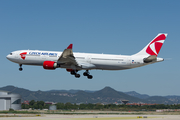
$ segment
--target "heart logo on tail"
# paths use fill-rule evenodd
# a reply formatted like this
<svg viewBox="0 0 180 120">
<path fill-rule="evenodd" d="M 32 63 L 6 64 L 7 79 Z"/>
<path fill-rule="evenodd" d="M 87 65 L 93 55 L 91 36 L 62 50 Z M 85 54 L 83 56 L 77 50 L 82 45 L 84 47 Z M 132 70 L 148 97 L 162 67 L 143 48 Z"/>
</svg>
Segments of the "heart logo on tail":
<svg viewBox="0 0 180 120">
<path fill-rule="evenodd" d="M 161 35 L 155 38 L 148 46 L 146 50 L 147 53 L 151 55 L 156 55 L 157 56 L 163 44 L 166 37 L 164 34 L 161 34 Z"/>
</svg>

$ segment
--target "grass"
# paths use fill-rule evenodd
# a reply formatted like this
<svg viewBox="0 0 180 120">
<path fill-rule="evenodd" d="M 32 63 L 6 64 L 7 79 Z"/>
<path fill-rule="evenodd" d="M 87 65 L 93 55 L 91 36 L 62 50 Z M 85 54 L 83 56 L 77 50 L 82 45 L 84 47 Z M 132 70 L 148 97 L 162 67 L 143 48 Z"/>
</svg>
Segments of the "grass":
<svg viewBox="0 0 180 120">
<path fill-rule="evenodd" d="M 180 115 L 180 112 L 179 111 L 173 112 L 163 112 L 147 111 L 128 111 L 130 112 L 124 111 L 92 111 L 86 110 L 82 111 L 84 110 L 69 111 L 65 110 L 66 111 L 60 110 L 52 110 L 54 111 L 46 110 L 27 110 L 25 111 L 0 111 L 0 114 L 55 114 L 70 115 Z"/>
<path fill-rule="evenodd" d="M 0 111 L 0 114 L 40 114 L 40 112 L 28 111 Z"/>
</svg>

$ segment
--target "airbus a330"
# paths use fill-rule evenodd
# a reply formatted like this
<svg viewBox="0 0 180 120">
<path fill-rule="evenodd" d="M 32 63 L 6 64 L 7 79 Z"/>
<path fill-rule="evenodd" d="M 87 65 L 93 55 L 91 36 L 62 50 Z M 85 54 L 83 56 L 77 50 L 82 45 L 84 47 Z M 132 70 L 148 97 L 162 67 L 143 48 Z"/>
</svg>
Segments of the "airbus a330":
<svg viewBox="0 0 180 120">
<path fill-rule="evenodd" d="M 64 68 L 73 75 L 78 79 L 81 75 L 77 72 L 81 70 L 85 70 L 86 71 L 82 74 L 88 78 L 88 79 L 92 79 L 93 77 L 94 76 L 90 75 L 89 70 L 97 69 L 98 70 L 119 70 L 130 69 L 147 65 L 154 63 L 163 61 L 165 59 L 157 57 L 162 46 L 167 36 L 167 34 L 160 33 L 162 34 L 159 34 L 148 44 L 139 52 L 135 54 L 128 56 L 130 55 L 123 55 L 103 54 L 81 53 L 73 52 L 72 50 L 73 44 L 70 44 L 63 52 L 51 51 L 29 50 L 20 50 L 11 52 L 10 54 L 6 56 L 7 59 L 18 64 L 19 64 L 20 68 L 19 69 L 21 72 L 23 70 L 22 65 L 32 65 L 43 66 L 44 69 L 50 70 L 54 70 L 57 68 Z"/>
</svg>

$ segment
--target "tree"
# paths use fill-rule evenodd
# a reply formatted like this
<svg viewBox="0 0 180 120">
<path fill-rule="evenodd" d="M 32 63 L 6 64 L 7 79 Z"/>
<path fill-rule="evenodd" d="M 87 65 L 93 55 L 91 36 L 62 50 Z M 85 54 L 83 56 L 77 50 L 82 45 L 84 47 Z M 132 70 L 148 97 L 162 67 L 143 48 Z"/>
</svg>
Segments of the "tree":
<svg viewBox="0 0 180 120">
<path fill-rule="evenodd" d="M 39 107 L 36 102 L 33 106 L 34 109 L 39 109 Z"/>
<path fill-rule="evenodd" d="M 29 109 L 29 105 L 25 104 L 22 104 L 21 107 L 23 109 Z"/>
<path fill-rule="evenodd" d="M 93 109 L 94 108 L 94 104 L 88 103 L 90 104 L 85 105 L 88 107 L 85 108 L 89 109 Z"/>
<path fill-rule="evenodd" d="M 58 110 L 59 109 L 64 109 L 64 105 L 65 107 L 64 103 L 58 103 L 56 105 Z"/>
<path fill-rule="evenodd" d="M 29 103 L 30 106 L 33 106 L 36 102 L 33 100 L 32 99 Z"/>
<path fill-rule="evenodd" d="M 86 104 L 80 104 L 79 107 L 79 109 L 83 109 L 81 110 L 86 109 Z"/>
<path fill-rule="evenodd" d="M 43 101 L 37 101 L 38 110 L 39 109 L 43 109 L 45 106 L 45 102 Z"/>
<path fill-rule="evenodd" d="M 73 106 L 70 102 L 67 102 L 64 107 L 66 109 L 72 109 L 72 105 Z"/>
<path fill-rule="evenodd" d="M 103 105 L 100 103 L 96 103 L 95 109 L 103 109 Z"/>
</svg>

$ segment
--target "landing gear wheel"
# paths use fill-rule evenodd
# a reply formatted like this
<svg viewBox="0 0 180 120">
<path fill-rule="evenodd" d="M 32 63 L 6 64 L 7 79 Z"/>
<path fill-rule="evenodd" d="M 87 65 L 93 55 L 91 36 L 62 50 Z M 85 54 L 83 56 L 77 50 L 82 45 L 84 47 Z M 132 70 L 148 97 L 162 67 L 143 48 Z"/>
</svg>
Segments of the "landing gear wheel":
<svg viewBox="0 0 180 120">
<path fill-rule="evenodd" d="M 75 75 L 76 74 L 75 71 L 71 71 L 71 75 Z"/>
<path fill-rule="evenodd" d="M 83 74 L 85 77 L 86 75 L 88 79 L 92 79 L 93 78 L 92 74 L 91 76 L 88 70 L 86 70 Z"/>
<path fill-rule="evenodd" d="M 78 78 L 80 77 L 80 74 L 75 74 L 75 77 Z"/>
<path fill-rule="evenodd" d="M 77 74 L 78 70 L 72 70 L 70 73 L 70 74 L 76 76 L 74 77 L 79 78 L 80 76 L 80 74 Z"/>
<path fill-rule="evenodd" d="M 23 69 L 24 68 L 19 68 L 19 71 L 22 71 Z"/>
<path fill-rule="evenodd" d="M 94 77 L 92 75 L 88 75 L 87 77 L 88 79 L 92 79 Z"/>
<path fill-rule="evenodd" d="M 86 72 L 83 73 L 84 76 L 88 76 L 88 73 Z"/>
</svg>

